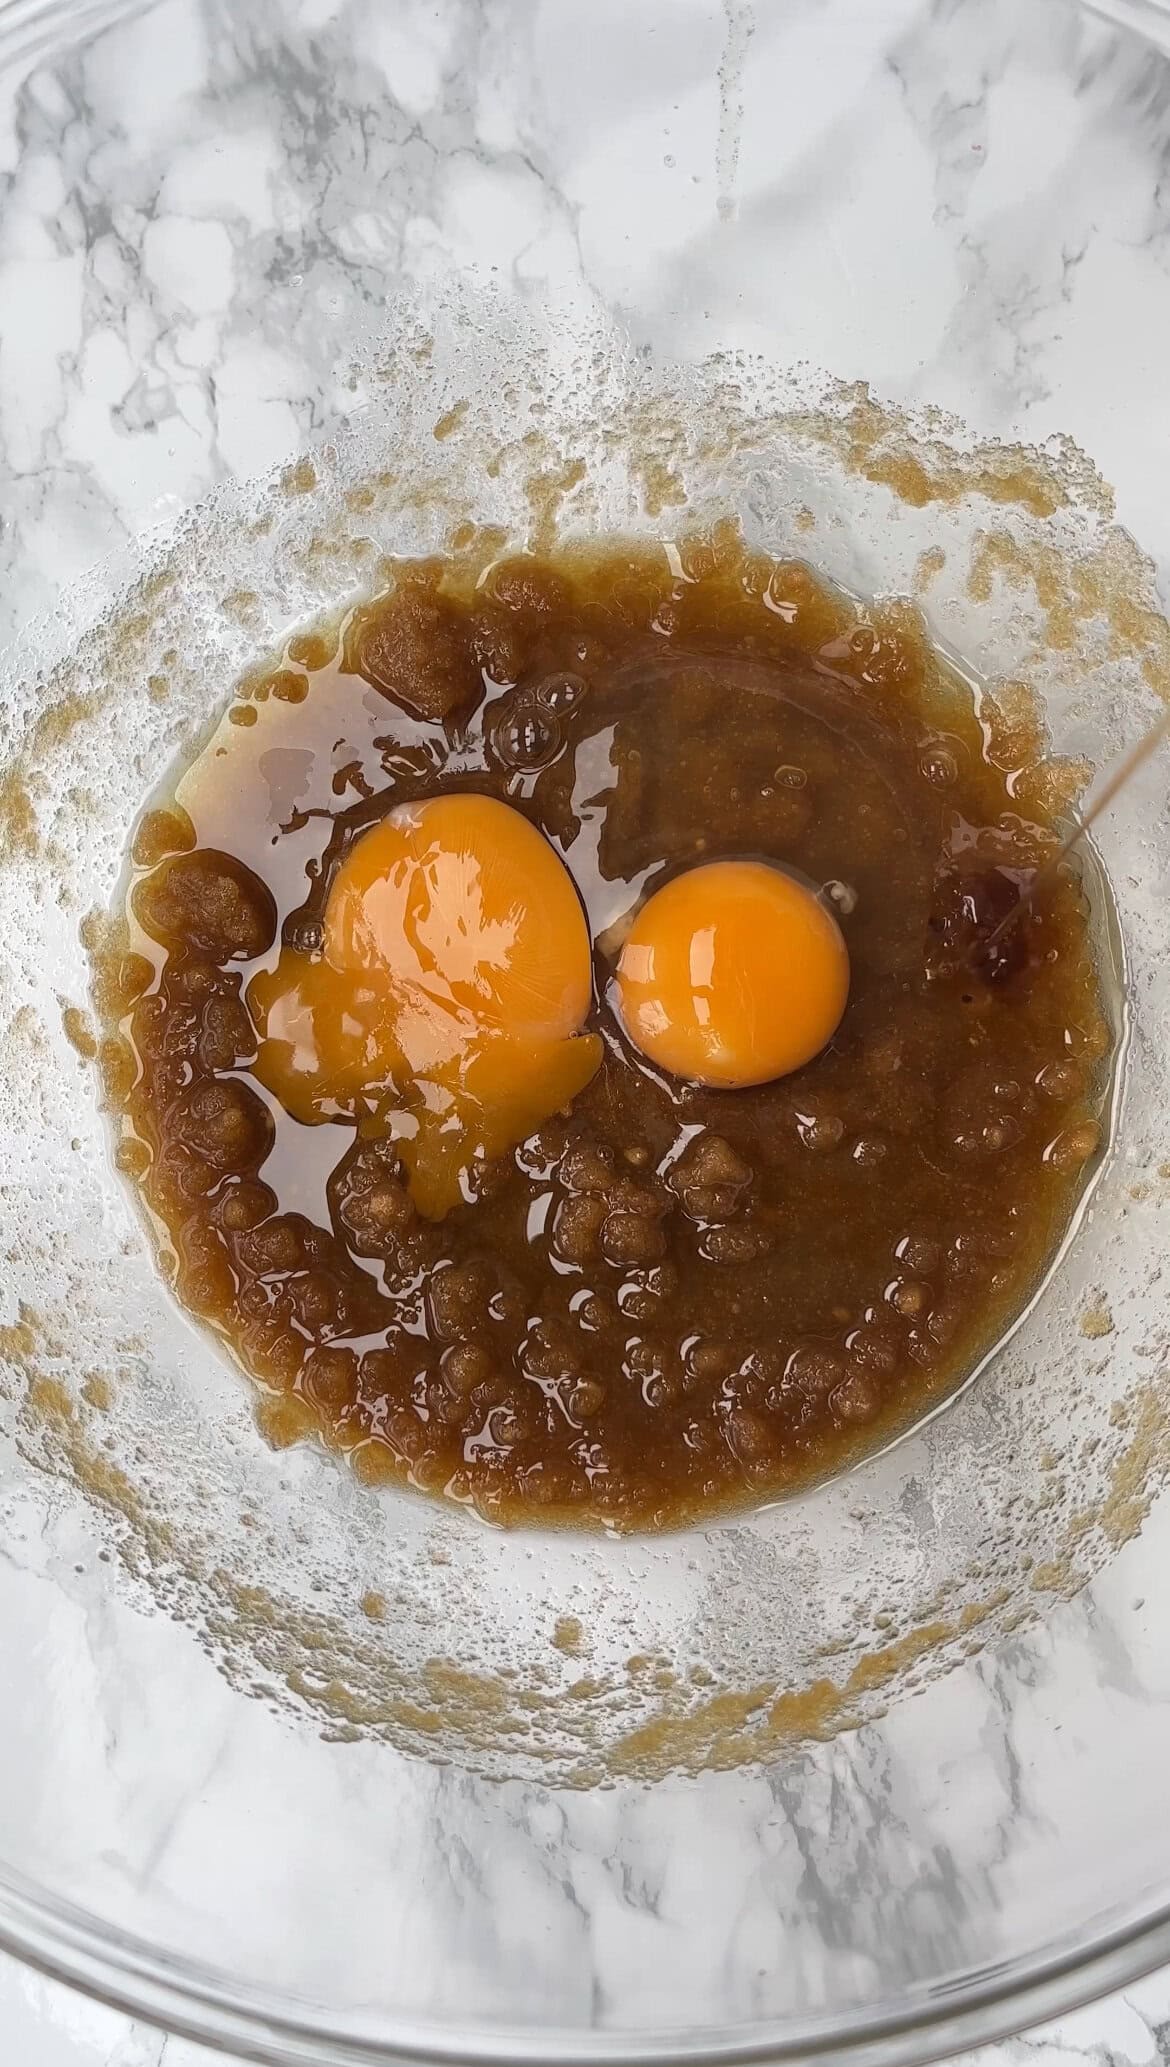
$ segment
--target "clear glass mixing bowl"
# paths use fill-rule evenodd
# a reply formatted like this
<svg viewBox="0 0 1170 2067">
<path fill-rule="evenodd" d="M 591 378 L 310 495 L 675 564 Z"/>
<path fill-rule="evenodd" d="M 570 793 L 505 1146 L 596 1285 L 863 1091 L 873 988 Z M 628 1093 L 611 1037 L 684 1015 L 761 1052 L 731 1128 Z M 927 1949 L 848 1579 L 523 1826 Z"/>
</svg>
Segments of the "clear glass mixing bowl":
<svg viewBox="0 0 1170 2067">
<path fill-rule="evenodd" d="M 891 1451 L 793 1504 L 653 1541 L 496 1532 L 413 1497 L 362 1490 L 317 1451 L 266 1447 L 242 1383 L 169 1301 L 109 1158 L 92 1054 L 86 918 L 108 905 L 138 802 L 224 700 L 235 672 L 295 621 L 373 580 L 381 554 L 437 547 L 470 518 L 521 539 L 606 525 L 662 536 L 717 513 L 860 591 L 911 594 L 978 685 L 1030 684 L 1060 752 L 1107 761 L 1161 708 L 1170 655 L 1157 589 L 1169 547 L 1168 424 L 1170 75 L 1162 10 L 1135 0 L 1110 21 L 1067 0 L 791 0 L 490 0 L 159 0 L 156 5 L 0 3 L 0 637 L 0 1254 L 0 1941 L 27 1958 L 155 2020 L 271 2061 L 925 2058 L 1055 2011 L 1170 1955 L 1170 1518 L 1165 1243 L 1170 1186 L 1165 760 L 1149 762 L 1099 834 L 1123 943 L 1126 1051 L 1112 1141 L 1072 1241 L 1012 1340 L 957 1400 Z"/>
</svg>

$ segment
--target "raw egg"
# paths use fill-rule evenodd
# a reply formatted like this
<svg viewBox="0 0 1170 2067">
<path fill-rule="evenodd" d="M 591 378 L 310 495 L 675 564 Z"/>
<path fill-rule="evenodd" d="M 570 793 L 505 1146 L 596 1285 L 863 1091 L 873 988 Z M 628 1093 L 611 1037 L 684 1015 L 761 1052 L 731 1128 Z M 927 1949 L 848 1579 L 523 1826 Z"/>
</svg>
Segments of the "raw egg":
<svg viewBox="0 0 1170 2067">
<path fill-rule="evenodd" d="M 330 887 L 319 953 L 284 948 L 275 969 L 253 977 L 247 999 L 261 1039 L 255 1072 L 294 1117 L 307 1123 L 351 1116 L 367 1131 L 395 1135 L 419 1212 L 437 1219 L 464 1195 L 473 1163 L 508 1151 L 584 1088 L 601 1062 L 601 1041 L 581 1031 L 592 997 L 591 945 L 574 882 L 546 839 L 516 810 L 479 794 L 454 794 L 397 809 L 357 841 Z"/>
<path fill-rule="evenodd" d="M 617 1007 L 630 1040 L 661 1069 L 720 1089 L 758 1085 L 795 1070 L 812 1059 L 832 1037 L 844 1011 L 849 985 L 848 952 L 836 921 L 814 893 L 778 868 L 756 861 L 724 861 L 697 867 L 672 879 L 650 897 L 638 913 L 622 947 L 616 975 Z"/>
</svg>

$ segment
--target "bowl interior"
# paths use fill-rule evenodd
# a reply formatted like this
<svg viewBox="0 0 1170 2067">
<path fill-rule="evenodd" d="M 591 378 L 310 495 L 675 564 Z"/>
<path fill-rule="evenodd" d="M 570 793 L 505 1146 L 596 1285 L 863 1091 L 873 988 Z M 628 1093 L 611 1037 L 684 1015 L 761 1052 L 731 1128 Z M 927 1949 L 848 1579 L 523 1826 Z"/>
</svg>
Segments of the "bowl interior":
<svg viewBox="0 0 1170 2067">
<path fill-rule="evenodd" d="M 1144 46 L 1111 39 L 1064 5 L 933 23 L 913 5 L 754 24 L 746 10 L 638 19 L 580 8 L 487 27 L 472 51 L 453 12 L 388 28 L 369 9 L 191 12 L 168 0 L 63 56 L 24 53 L 11 96 L 19 224 L 59 229 L 78 257 L 84 368 L 67 435 L 86 467 L 39 505 L 16 441 L 21 633 L 0 661 L 1 1243 L 0 1640 L 18 1666 L 0 1724 L 0 1925 L 13 1943 L 190 2024 L 296 2057 L 295 2024 L 322 2049 L 553 2055 L 867 2046 L 884 2023 L 944 2024 L 1161 1916 L 1170 1624 L 1159 1579 L 1170 1531 L 1162 1264 L 1169 1165 L 1164 769 L 1148 762 L 1097 838 L 1125 952 L 1126 1041 L 1111 1148 L 1060 1262 L 1014 1336 L 960 1398 L 885 1454 L 795 1502 L 670 1538 L 613 1540 L 491 1530 L 404 1494 L 363 1491 L 322 1454 L 264 1446 L 243 1383 L 170 1301 L 110 1160 L 92 1054 L 88 953 L 142 798 L 199 739 L 242 668 L 295 624 L 370 584 L 382 555 L 434 551 L 468 518 L 528 543 L 604 530 L 663 537 L 721 515 L 861 594 L 910 594 L 977 687 L 1023 681 L 1040 700 L 1055 751 L 1106 763 L 1162 708 L 1170 648 L 1156 577 L 1070 427 L 1121 485 L 1120 514 L 1157 555 L 1170 530 L 1148 451 L 1152 361 L 1122 243 L 1163 131 Z M 1050 281 L 1055 252 L 1084 233 L 1042 394 L 999 344 L 1012 282 Z M 0 303 L 30 410 L 54 319 L 47 294 L 10 272 Z M 81 77 L 95 157 L 68 138 L 62 94 Z M 1110 283 L 1132 318 L 1107 332 L 1118 382 L 1098 392 Z M 992 68 L 979 121 L 956 113 L 961 80 Z M 99 295 L 155 332 L 119 347 Z M 172 418 L 133 353 L 165 368 Z M 212 382 L 218 446 L 192 398 Z M 702 207 L 674 176 L 702 158 Z M 420 198 L 415 123 L 436 185 Z M 470 114 L 450 80 L 480 81 Z M 112 420 L 132 457 L 101 445 Z"/>
</svg>

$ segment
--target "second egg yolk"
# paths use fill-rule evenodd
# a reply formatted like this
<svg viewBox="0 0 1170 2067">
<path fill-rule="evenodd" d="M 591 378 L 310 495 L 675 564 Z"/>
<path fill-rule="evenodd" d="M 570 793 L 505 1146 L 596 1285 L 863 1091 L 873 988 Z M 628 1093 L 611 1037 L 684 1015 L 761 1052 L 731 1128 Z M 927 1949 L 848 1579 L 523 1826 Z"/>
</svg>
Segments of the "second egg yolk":
<svg viewBox="0 0 1170 2067">
<path fill-rule="evenodd" d="M 601 1064 L 601 1041 L 581 1031 L 592 995 L 590 940 L 575 886 L 552 847 L 520 813 L 488 797 L 460 793 L 397 809 L 358 841 L 336 874 L 328 900 L 320 953 L 283 949 L 276 968 L 252 978 L 247 999 L 261 1039 L 254 1071 L 293 1116 L 307 1123 L 352 1116 L 368 1130 L 394 1134 L 419 1212 L 436 1219 L 467 1193 L 466 1177 L 474 1162 L 507 1152 L 581 1091 Z"/>
<path fill-rule="evenodd" d="M 729 861 L 699 866 L 671 880 L 650 897 L 636 917 L 619 956 L 616 985 L 619 1012 L 630 1039 L 652 1061 L 669 1072 L 717 1088 L 747 1087 L 787 1074 L 811 1060 L 831 1038 L 844 1012 L 849 983 L 848 955 L 839 927 L 814 893 L 777 868 L 761 862 Z"/>
</svg>

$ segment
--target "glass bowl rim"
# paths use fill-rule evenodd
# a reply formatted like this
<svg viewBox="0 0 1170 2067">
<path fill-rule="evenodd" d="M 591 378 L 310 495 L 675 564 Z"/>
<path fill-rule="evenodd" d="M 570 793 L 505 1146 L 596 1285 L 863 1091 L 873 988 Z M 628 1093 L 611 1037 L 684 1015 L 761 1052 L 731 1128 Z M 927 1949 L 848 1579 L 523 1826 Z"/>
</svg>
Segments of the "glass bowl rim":
<svg viewBox="0 0 1170 2067">
<path fill-rule="evenodd" d="M 446 2027 L 404 2015 L 387 2038 L 370 2037 L 293 2007 L 288 2001 L 196 1961 L 174 1956 L 42 1888 L 0 1862 L 0 1950 L 54 1982 L 72 1988 L 107 2007 L 223 2053 L 238 2054 L 271 2067 L 554 2067 L 768 2067 L 768 2063 L 837 2062 L 866 2067 L 918 2067 L 1070 2013 L 1170 1963 L 1170 1883 L 1161 1899 L 1086 1939 L 978 1972 L 957 1984 L 939 1983 L 922 2000 L 858 2011 L 838 2020 L 831 2014 L 722 2029 L 639 2031 Z M 157 0 L 0 0 L 0 71 L 21 57 L 46 54 L 62 37 L 71 42 L 151 11 Z"/>
<path fill-rule="evenodd" d="M 291 2008 L 286 1999 L 240 1983 L 199 1962 L 173 1957 L 74 1904 L 60 1901 L 0 1863 L 0 1950 L 43 1975 L 122 2013 L 212 2049 L 276 2067 L 518 2067 L 730 2067 L 766 2067 L 773 2062 L 848 2062 L 853 2067 L 920 2067 L 1068 2014 L 1134 1983 L 1170 1960 L 1170 1897 L 1081 1943 L 1011 1964 L 1001 1962 L 957 1985 L 942 1983 L 923 2002 L 864 2011 L 837 2021 L 831 2014 L 728 2029 L 624 2031 L 448 2027 L 404 2014 L 388 2037 L 373 2037 Z"/>
</svg>

